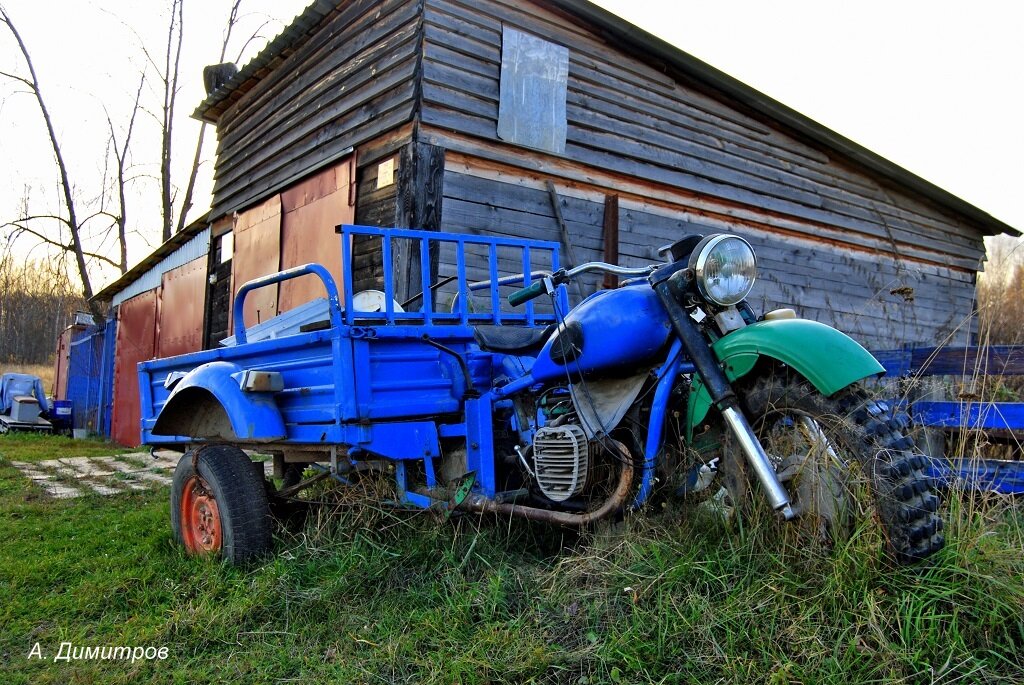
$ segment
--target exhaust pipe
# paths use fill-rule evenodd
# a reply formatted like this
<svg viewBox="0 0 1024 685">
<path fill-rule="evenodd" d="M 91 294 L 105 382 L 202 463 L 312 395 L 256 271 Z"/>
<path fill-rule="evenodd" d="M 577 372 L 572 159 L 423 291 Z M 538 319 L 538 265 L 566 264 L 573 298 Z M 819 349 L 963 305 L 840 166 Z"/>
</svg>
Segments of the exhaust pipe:
<svg viewBox="0 0 1024 685">
<path fill-rule="evenodd" d="M 611 439 L 606 439 L 618 452 L 617 458 L 621 464 L 621 471 L 618 485 L 610 497 L 596 510 L 580 514 L 556 511 L 518 505 L 510 503 L 501 504 L 489 499 L 479 497 L 467 499 L 459 508 L 467 510 L 511 516 L 518 516 L 533 520 L 571 528 L 579 528 L 606 517 L 623 507 L 632 485 L 634 471 L 632 455 L 622 443 Z"/>
</svg>

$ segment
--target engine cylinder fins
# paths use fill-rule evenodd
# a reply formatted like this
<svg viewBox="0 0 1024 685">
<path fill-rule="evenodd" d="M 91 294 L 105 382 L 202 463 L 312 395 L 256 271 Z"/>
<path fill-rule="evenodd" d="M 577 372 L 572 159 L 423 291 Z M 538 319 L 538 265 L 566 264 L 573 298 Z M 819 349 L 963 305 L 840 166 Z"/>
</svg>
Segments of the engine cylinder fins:
<svg viewBox="0 0 1024 685">
<path fill-rule="evenodd" d="M 579 425 L 565 424 L 564 425 L 543 427 L 536 431 L 533 446 L 535 471 L 537 483 L 544 496 L 555 502 L 562 502 L 580 493 L 585 486 L 589 467 L 589 443 L 584 431 Z"/>
</svg>

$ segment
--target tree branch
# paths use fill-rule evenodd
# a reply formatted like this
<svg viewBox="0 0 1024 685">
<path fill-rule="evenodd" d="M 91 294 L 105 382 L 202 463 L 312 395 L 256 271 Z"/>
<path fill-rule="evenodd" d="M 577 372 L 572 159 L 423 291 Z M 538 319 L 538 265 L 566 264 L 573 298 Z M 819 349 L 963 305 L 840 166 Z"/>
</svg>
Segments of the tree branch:
<svg viewBox="0 0 1024 685">
<path fill-rule="evenodd" d="M 40 88 L 38 78 L 28 49 L 6 10 L 0 5 L 0 17 L 16 40 L 29 72 L 30 78 L 24 81 L 31 89 L 36 99 L 48 133 L 53 152 L 57 162 L 65 207 L 68 213 L 67 225 L 70 229 L 73 249 L 83 288 L 83 297 L 89 302 L 95 317 L 100 318 L 100 311 L 91 300 L 93 292 L 79 230 L 71 183 L 61 148 L 47 107 Z"/>
<path fill-rule="evenodd" d="M 185 227 L 188 213 L 192 207 L 194 190 L 201 162 L 202 151 L 207 124 L 205 121 L 201 123 L 193 158 L 192 165 L 177 223 L 176 232 L 181 232 Z M 242 0 L 234 0 L 230 11 L 227 25 L 224 31 L 219 61 L 223 63 L 234 26 L 237 24 Z"/>
</svg>

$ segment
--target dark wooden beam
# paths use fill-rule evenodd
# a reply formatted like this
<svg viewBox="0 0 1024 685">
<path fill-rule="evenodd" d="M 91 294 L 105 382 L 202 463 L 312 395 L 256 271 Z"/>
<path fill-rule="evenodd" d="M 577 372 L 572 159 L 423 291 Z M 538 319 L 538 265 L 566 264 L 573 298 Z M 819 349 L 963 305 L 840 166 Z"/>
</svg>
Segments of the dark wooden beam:
<svg viewBox="0 0 1024 685">
<path fill-rule="evenodd" d="M 396 205 L 396 227 L 432 231 L 441 230 L 445 159 L 444 148 L 417 141 L 413 141 L 401 150 L 398 174 Z M 394 246 L 395 299 L 402 303 L 422 291 L 421 259 L 419 245 L 408 241 L 398 241 Z M 430 261 L 432 271 L 437 269 L 437 255 L 432 253 Z M 436 273 L 430 273 L 429 282 L 435 281 Z M 438 245 L 433 242 L 431 249 L 436 250 Z"/>
<path fill-rule="evenodd" d="M 603 225 L 604 261 L 611 264 L 618 264 L 619 256 L 619 199 L 617 195 L 606 195 L 604 206 Z M 608 289 L 618 288 L 618 277 L 610 273 L 604 275 L 603 288 Z"/>
</svg>

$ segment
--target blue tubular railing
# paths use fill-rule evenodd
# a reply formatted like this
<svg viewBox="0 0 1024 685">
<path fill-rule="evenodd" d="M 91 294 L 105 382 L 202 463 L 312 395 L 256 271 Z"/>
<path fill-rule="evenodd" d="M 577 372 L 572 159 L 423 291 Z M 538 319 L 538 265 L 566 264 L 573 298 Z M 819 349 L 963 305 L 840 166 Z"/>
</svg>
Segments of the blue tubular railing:
<svg viewBox="0 0 1024 685">
<path fill-rule="evenodd" d="M 559 268 L 559 246 L 557 242 L 470 235 L 462 235 L 405 229 L 383 229 L 375 227 L 345 225 L 341 227 L 342 241 L 342 263 L 346 266 L 343 277 L 343 321 L 350 326 L 369 312 L 355 312 L 353 305 L 354 284 L 353 275 L 353 240 L 359 237 L 379 238 L 383 266 L 384 312 L 372 312 L 374 318 L 393 325 L 408 322 L 427 325 L 438 323 L 488 323 L 496 325 L 514 323 L 532 326 L 554 322 L 554 314 L 537 314 L 532 304 L 527 305 L 525 312 L 502 312 L 499 286 L 524 286 Z M 396 254 L 395 241 L 406 241 L 419 248 L 419 272 L 422 304 L 419 312 L 395 312 L 396 288 L 393 263 Z M 432 246 L 437 249 L 446 244 L 453 245 L 455 252 L 452 265 L 457 289 L 451 313 L 438 311 L 433 297 L 438 284 L 430 283 L 434 268 L 442 265 L 431 262 Z M 513 276 L 499 274 L 499 248 L 507 248 L 520 251 L 523 275 Z M 472 311 L 469 292 L 488 289 L 489 313 Z M 470 264 L 467 249 L 471 245 L 487 251 L 479 264 Z M 473 265 L 489 274 L 486 281 L 471 281 L 467 271 Z M 539 270 L 532 263 L 536 254 L 550 257 L 550 264 Z M 563 313 L 568 311 L 568 297 L 564 290 L 558 294 L 557 306 Z"/>
<path fill-rule="evenodd" d="M 1024 375 L 1024 346 L 987 346 L 905 348 L 872 352 L 893 377 L 943 376 L 981 376 L 985 375 L 1014 376 Z M 1024 434 L 1024 403 L 981 401 L 973 398 L 953 401 L 898 401 L 901 408 L 909 413 L 913 422 L 924 427 L 942 430 L 994 430 L 1019 440 Z M 956 484 L 969 490 L 991 491 L 1006 494 L 1024 494 L 1024 461 L 985 459 L 970 455 L 931 455 L 928 474 L 945 486 Z"/>
<path fill-rule="evenodd" d="M 319 277 L 327 292 L 329 314 L 332 327 L 337 327 L 341 325 L 342 321 L 341 309 L 338 290 L 334 278 L 326 268 L 318 264 L 311 263 L 289 269 L 270 275 L 248 281 L 240 287 L 235 297 L 233 310 L 234 328 L 234 336 L 238 345 L 247 343 L 246 330 L 244 320 L 244 301 L 247 294 L 254 290 L 305 275 L 315 275 Z"/>
</svg>

